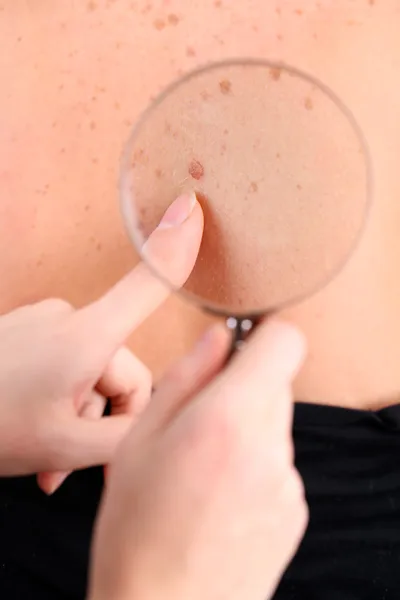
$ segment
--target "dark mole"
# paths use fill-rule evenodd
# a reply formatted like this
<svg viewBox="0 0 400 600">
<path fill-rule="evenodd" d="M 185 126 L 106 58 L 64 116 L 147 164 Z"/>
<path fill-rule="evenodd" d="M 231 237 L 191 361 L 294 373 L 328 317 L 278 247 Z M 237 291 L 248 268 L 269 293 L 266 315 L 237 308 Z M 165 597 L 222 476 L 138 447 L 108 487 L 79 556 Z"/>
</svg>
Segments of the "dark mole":
<svg viewBox="0 0 400 600">
<path fill-rule="evenodd" d="M 189 165 L 188 170 L 189 173 L 192 178 L 196 180 L 200 180 L 203 177 L 204 173 L 204 168 L 202 164 L 196 159 L 192 159 L 192 160 Z"/>
<path fill-rule="evenodd" d="M 97 6 L 96 2 L 92 1 L 90 1 L 87 6 L 87 8 L 89 11 L 93 11 L 96 10 Z"/>
<path fill-rule="evenodd" d="M 250 190 L 253 194 L 254 193 L 258 191 L 258 185 L 255 181 L 251 182 L 250 186 Z"/>
<path fill-rule="evenodd" d="M 168 19 L 168 23 L 175 26 L 180 22 L 180 18 L 175 14 L 171 13 L 173 14 L 169 14 L 167 18 Z"/>
<path fill-rule="evenodd" d="M 222 94 L 229 94 L 231 91 L 232 85 L 230 81 L 226 79 L 222 80 L 221 80 L 219 84 L 220 90 Z"/>
<path fill-rule="evenodd" d="M 311 98 L 307 97 L 304 102 L 304 105 L 307 110 L 312 110 L 314 105 L 313 106 L 313 102 Z"/>
<path fill-rule="evenodd" d="M 278 81 L 280 78 L 282 73 L 282 69 L 278 67 L 271 67 L 269 72 L 270 74 L 271 79 L 275 80 L 273 81 Z"/>
<path fill-rule="evenodd" d="M 164 20 L 160 19 L 156 19 L 154 22 L 154 28 L 160 31 L 164 29 L 166 25 Z"/>
<path fill-rule="evenodd" d="M 196 55 L 195 49 L 194 48 L 189 46 L 189 47 L 186 48 L 186 55 L 190 57 L 192 57 Z"/>
</svg>

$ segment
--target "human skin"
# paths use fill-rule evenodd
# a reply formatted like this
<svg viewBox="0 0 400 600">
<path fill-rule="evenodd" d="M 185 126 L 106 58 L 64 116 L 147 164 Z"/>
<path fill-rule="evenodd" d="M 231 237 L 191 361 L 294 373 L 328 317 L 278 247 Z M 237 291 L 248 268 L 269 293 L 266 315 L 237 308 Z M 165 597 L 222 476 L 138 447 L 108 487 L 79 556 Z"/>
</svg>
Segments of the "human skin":
<svg viewBox="0 0 400 600">
<path fill-rule="evenodd" d="M 286 312 L 284 316 L 298 325 L 308 337 L 309 357 L 294 389 L 297 399 L 375 409 L 397 401 L 400 387 L 399 357 L 400 319 L 398 310 L 400 253 L 400 179 L 397 159 L 400 155 L 400 85 L 397 78 L 400 61 L 400 8 L 395 0 L 276 1 L 205 1 L 165 0 L 160 2 L 101 0 L 84 2 L 3 0 L 0 5 L 0 75 L 2 83 L 0 98 L 0 312 L 47 297 L 61 297 L 80 307 L 98 296 L 137 262 L 119 215 L 117 184 L 119 154 L 133 122 L 155 94 L 178 75 L 206 61 L 242 55 L 282 60 L 306 71 L 327 83 L 354 112 L 370 144 L 375 174 L 375 202 L 362 243 L 343 272 L 319 294 Z M 131 348 L 153 369 L 156 378 L 189 347 L 208 321 L 200 312 L 175 297 L 143 325 L 131 340 Z"/>
</svg>

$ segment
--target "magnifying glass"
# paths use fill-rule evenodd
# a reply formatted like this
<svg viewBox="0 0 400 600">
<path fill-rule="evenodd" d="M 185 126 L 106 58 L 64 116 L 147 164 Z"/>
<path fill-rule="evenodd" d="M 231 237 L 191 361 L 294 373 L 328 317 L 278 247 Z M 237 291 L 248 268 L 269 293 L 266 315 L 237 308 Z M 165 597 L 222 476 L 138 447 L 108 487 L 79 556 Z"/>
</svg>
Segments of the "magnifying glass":
<svg viewBox="0 0 400 600">
<path fill-rule="evenodd" d="M 238 349 L 259 320 L 317 292 L 337 275 L 356 248 L 365 227 L 372 196 L 372 169 L 368 148 L 362 132 L 350 111 L 329 88 L 314 78 L 290 66 L 264 60 L 238 59 L 214 63 L 191 72 L 167 88 L 143 114 L 134 128 L 123 154 L 121 176 L 121 206 L 128 232 L 138 252 L 154 273 L 167 285 L 207 312 L 223 317 L 233 333 L 233 350 Z M 142 252 L 143 245 L 170 204 L 181 194 L 194 190 L 206 216 L 204 234 L 197 262 L 191 275 L 182 289 L 178 290 L 165 274 L 160 260 Z"/>
</svg>

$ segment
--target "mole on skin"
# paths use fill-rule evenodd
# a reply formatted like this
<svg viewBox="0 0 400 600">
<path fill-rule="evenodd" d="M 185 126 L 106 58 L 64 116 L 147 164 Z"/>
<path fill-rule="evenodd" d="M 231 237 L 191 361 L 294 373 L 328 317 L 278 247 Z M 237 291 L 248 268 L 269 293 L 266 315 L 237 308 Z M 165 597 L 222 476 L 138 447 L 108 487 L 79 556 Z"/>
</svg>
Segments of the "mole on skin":
<svg viewBox="0 0 400 600">
<path fill-rule="evenodd" d="M 270 76 L 272 80 L 277 81 L 280 79 L 282 71 L 281 68 L 277 67 L 272 67 L 270 70 Z"/>
<path fill-rule="evenodd" d="M 220 85 L 219 83 L 221 93 L 224 94 L 229 94 L 231 90 L 232 86 L 231 82 L 230 81 L 225 79 L 225 80 L 220 81 Z"/>
<path fill-rule="evenodd" d="M 199 180 L 203 177 L 204 173 L 204 167 L 198 160 L 194 159 L 190 162 L 189 166 L 188 171 L 191 177 L 196 180 Z"/>
</svg>

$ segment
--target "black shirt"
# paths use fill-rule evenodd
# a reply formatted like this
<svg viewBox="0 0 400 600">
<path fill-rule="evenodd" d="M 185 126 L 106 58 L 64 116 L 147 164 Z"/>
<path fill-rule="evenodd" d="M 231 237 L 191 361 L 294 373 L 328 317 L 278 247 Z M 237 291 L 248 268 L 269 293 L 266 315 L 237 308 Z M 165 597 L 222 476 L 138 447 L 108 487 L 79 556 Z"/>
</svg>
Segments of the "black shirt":
<svg viewBox="0 0 400 600">
<path fill-rule="evenodd" d="M 295 408 L 294 431 L 297 465 L 305 483 L 310 511 L 310 525 L 298 553 L 284 576 L 274 600 L 398 600 L 400 596 L 400 404 L 375 413 L 322 406 L 299 404 Z M 39 491 L 33 478 L 0 480 L 0 598 L 10 600 L 84 600 L 89 546 L 92 528 L 102 488 L 102 469 L 91 469 L 72 476 L 52 498 Z"/>
</svg>

